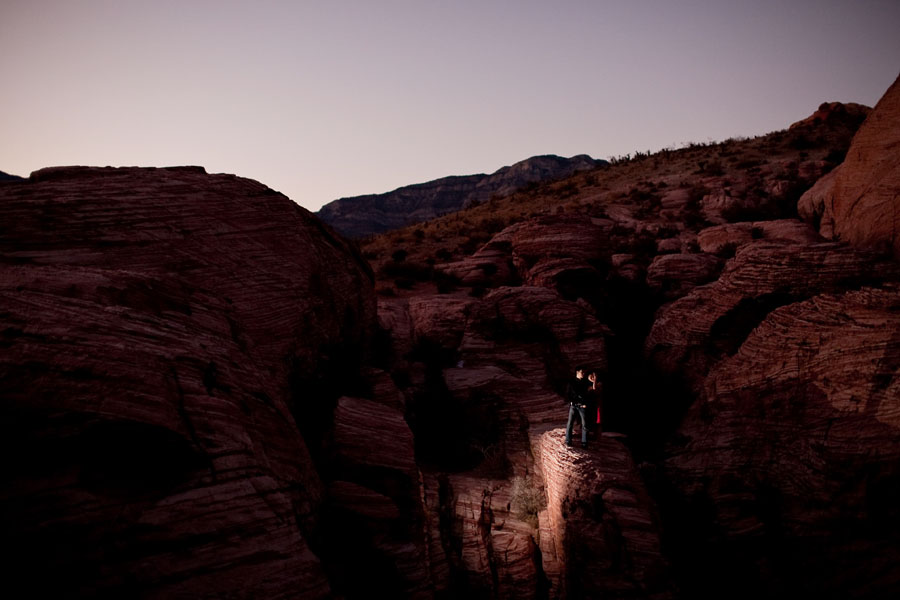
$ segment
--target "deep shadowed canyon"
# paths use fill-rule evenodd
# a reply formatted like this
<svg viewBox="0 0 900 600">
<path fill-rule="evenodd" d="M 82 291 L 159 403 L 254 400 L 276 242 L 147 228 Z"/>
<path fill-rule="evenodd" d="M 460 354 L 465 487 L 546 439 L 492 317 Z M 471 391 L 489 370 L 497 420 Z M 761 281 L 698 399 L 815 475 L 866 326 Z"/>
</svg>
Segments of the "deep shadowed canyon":
<svg viewBox="0 0 900 600">
<path fill-rule="evenodd" d="M 828 102 L 789 129 L 764 136 L 626 156 L 567 177 L 486 199 L 468 209 L 352 243 L 290 200 L 256 182 L 192 167 L 166 169 L 52 168 L 0 184 L 0 372 L 4 477 L 0 489 L 5 584 L 30 596 L 322 598 L 326 597 L 621 598 L 893 597 L 900 593 L 900 247 L 900 83 L 895 82 L 874 109 Z M 564 445 L 565 383 L 579 363 L 601 372 L 604 428 L 584 449 Z"/>
</svg>

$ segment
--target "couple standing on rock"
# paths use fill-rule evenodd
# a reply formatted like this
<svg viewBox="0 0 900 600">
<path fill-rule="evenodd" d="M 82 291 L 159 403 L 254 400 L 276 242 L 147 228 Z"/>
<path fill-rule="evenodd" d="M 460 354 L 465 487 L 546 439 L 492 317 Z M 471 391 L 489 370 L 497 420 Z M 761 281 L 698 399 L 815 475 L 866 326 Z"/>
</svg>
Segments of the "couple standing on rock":
<svg viewBox="0 0 900 600">
<path fill-rule="evenodd" d="M 577 367 L 574 379 L 569 383 L 567 391 L 567 400 L 570 406 L 565 435 L 566 446 L 572 446 L 571 436 L 576 414 L 581 420 L 581 442 L 582 448 L 586 448 L 589 427 L 588 422 L 593 419 L 596 412 L 596 430 L 599 435 L 601 421 L 600 392 L 601 388 L 596 372 L 592 371 L 585 377 L 585 367 Z"/>
</svg>

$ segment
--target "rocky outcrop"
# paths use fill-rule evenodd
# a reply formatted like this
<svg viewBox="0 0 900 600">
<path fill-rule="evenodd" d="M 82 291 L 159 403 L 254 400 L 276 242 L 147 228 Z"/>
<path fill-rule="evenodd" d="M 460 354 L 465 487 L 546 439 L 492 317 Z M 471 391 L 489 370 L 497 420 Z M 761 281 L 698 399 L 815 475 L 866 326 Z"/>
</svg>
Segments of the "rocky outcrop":
<svg viewBox="0 0 900 600">
<path fill-rule="evenodd" d="M 886 92 L 854 137 L 845 160 L 839 170 L 807 192 L 799 201 L 799 211 L 804 218 L 820 223 L 820 230 L 824 235 L 860 246 L 882 248 L 891 251 L 895 257 L 900 258 L 900 164 L 900 77 Z"/>
<path fill-rule="evenodd" d="M 749 334 L 769 312 L 780 306 L 804 300 L 820 293 L 854 289 L 866 284 L 897 277 L 897 267 L 870 253 L 859 251 L 834 243 L 799 245 L 777 242 L 757 241 L 740 249 L 716 282 L 699 288 L 660 309 L 645 343 L 645 353 L 662 374 L 683 378 L 694 390 L 702 387 L 706 373 L 715 362 L 736 352 Z"/>
<path fill-rule="evenodd" d="M 499 233 L 471 256 L 459 261 L 438 265 L 437 269 L 457 278 L 464 284 L 497 287 L 522 284 L 534 287 L 546 287 L 556 289 L 565 299 L 572 300 L 582 297 L 590 301 L 601 286 L 609 259 L 609 232 L 614 223 L 609 220 L 564 215 L 535 218 L 512 225 Z"/>
<path fill-rule="evenodd" d="M 900 587 L 900 575 L 893 566 L 900 560 L 900 518 L 896 502 L 900 481 L 900 314 L 900 292 L 894 285 L 884 289 L 867 288 L 842 294 L 826 294 L 773 310 L 734 353 L 711 370 L 702 394 L 681 425 L 665 465 L 667 475 L 679 491 L 683 510 L 671 519 L 684 527 L 685 547 L 676 550 L 685 554 L 695 553 L 704 564 L 704 577 L 717 581 L 723 592 L 739 580 L 748 593 L 766 597 L 805 596 L 888 597 Z"/>
<path fill-rule="evenodd" d="M 408 349 L 407 361 L 394 361 L 409 369 L 409 415 L 422 471 L 424 518 L 428 542 L 428 558 L 435 590 L 452 594 L 492 594 L 501 597 L 543 598 L 561 575 L 554 563 L 541 559 L 542 536 L 536 511 L 525 514 L 516 493 L 516 479 L 539 485 L 535 462 L 538 433 L 565 418 L 565 406 L 559 393 L 559 383 L 579 361 L 605 371 L 607 330 L 582 303 L 564 300 L 555 290 L 541 287 L 502 287 L 478 299 L 460 294 L 418 296 L 407 300 L 394 298 L 381 301 L 382 323 L 391 323 L 395 354 L 399 348 Z M 385 438 L 397 436 L 387 424 L 374 426 Z M 413 369 L 424 361 L 424 372 Z"/>
<path fill-rule="evenodd" d="M 508 196 L 529 184 L 545 182 L 567 177 L 579 171 L 592 169 L 607 163 L 593 159 L 586 155 L 578 155 L 568 159 L 551 155 L 533 157 L 501 169 L 490 175 L 455 176 L 400 188 L 389 193 L 338 199 L 323 206 L 317 214 L 320 218 L 348 237 L 362 237 L 392 230 L 485 202 L 496 196 L 501 197 Z"/>
<path fill-rule="evenodd" d="M 327 473 L 329 480 L 328 495 L 330 562 L 344 566 L 344 576 L 335 586 L 337 592 L 353 597 L 365 595 L 373 589 L 419 598 L 432 597 L 433 590 L 427 539 L 425 534 L 421 476 L 415 458 L 414 437 L 405 419 L 405 398 L 386 373 L 372 369 L 365 373 L 372 398 L 343 397 L 338 400 L 333 419 L 332 454 Z M 354 577 L 346 577 L 347 567 Z"/>
<path fill-rule="evenodd" d="M 824 241 L 809 224 L 793 219 L 732 223 L 707 228 L 700 231 L 697 235 L 697 241 L 700 248 L 704 253 L 719 254 L 727 251 L 730 245 L 732 251 L 755 240 L 782 241 L 800 244 L 808 244 Z"/>
<path fill-rule="evenodd" d="M 586 450 L 566 448 L 563 429 L 556 429 L 542 434 L 539 444 L 540 467 L 546 487 L 548 530 L 541 533 L 551 539 L 542 541 L 545 561 L 558 563 L 562 578 L 559 589 L 552 589 L 552 597 L 599 598 L 672 598 L 667 562 L 662 556 L 658 519 L 654 506 L 635 468 L 628 450 L 617 440 L 602 435 Z"/>
<path fill-rule="evenodd" d="M 200 168 L 152 169 L 59 168 L 39 171 L 25 184 L 0 187 L 3 233 L 0 237 L 0 290 L 3 466 L 0 506 L 3 521 L 4 577 L 10 588 L 69 594 L 149 597 L 206 596 L 327 597 L 331 590 L 317 552 L 325 490 L 307 448 L 342 381 L 328 375 L 355 371 L 374 329 L 375 310 L 370 271 L 349 246 L 289 199 L 255 182 L 226 175 L 209 176 Z"/>
<path fill-rule="evenodd" d="M 711 254 L 698 253 L 696 254 L 665 254 L 656 257 L 648 267 L 646 276 L 648 287 L 666 299 L 671 300 L 685 295 L 693 288 L 715 279 L 722 267 L 723 260 Z"/>
</svg>

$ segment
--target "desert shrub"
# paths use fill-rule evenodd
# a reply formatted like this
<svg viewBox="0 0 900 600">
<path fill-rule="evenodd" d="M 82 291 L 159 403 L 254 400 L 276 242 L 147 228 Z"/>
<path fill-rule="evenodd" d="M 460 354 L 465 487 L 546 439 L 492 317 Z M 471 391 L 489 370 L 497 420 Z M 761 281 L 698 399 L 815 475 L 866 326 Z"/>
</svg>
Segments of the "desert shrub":
<svg viewBox="0 0 900 600">
<path fill-rule="evenodd" d="M 738 246 L 737 242 L 728 242 L 721 247 L 717 253 L 720 258 L 727 259 L 734 257 L 736 253 Z"/>
<path fill-rule="evenodd" d="M 824 139 L 821 137 L 811 137 L 803 133 L 798 133 L 790 136 L 788 143 L 789 147 L 795 150 L 806 150 L 820 146 L 824 143 Z"/>
<path fill-rule="evenodd" d="M 762 161 L 757 158 L 747 158 L 734 165 L 739 169 L 752 169 L 753 167 L 757 167 L 761 165 Z"/>
<path fill-rule="evenodd" d="M 568 198 L 573 196 L 578 193 L 578 188 L 573 182 L 569 182 L 560 187 L 559 192 L 559 196 L 562 198 Z"/>
<path fill-rule="evenodd" d="M 752 239 L 762 239 L 764 236 L 764 231 L 761 227 L 755 226 L 751 230 L 751 235 Z"/>
<path fill-rule="evenodd" d="M 421 263 L 409 261 L 401 262 L 389 262 L 383 265 L 379 273 L 388 278 L 396 278 L 411 279 L 417 281 L 426 281 L 431 278 L 433 270 L 431 266 Z"/>
<path fill-rule="evenodd" d="M 507 224 L 505 220 L 497 217 L 489 217 L 481 221 L 481 229 L 492 234 L 500 231 L 505 228 Z"/>
<path fill-rule="evenodd" d="M 492 263 L 482 263 L 476 267 L 483 272 L 487 276 L 491 276 L 496 274 L 498 270 L 497 264 Z"/>
<path fill-rule="evenodd" d="M 408 256 L 408 251 L 402 248 L 397 250 L 392 253 L 391 257 L 394 262 L 403 262 Z"/>
<path fill-rule="evenodd" d="M 468 239 L 459 246 L 458 249 L 463 255 L 469 255 L 474 252 L 490 239 L 491 235 L 490 233 L 479 231 L 473 231 Z"/>
<path fill-rule="evenodd" d="M 509 474 L 510 464 L 505 449 L 501 443 L 478 444 L 477 442 L 472 444 L 474 451 L 481 457 L 478 467 L 479 475 L 485 477 L 497 479 L 505 478 Z"/>
<path fill-rule="evenodd" d="M 450 293 L 456 290 L 461 282 L 457 276 L 436 269 L 433 273 L 433 279 L 436 285 L 438 293 L 443 294 Z"/>
<path fill-rule="evenodd" d="M 546 500 L 543 489 L 537 487 L 532 479 L 518 476 L 512 479 L 511 503 L 512 507 L 520 519 L 534 527 L 538 527 L 538 513 L 546 507 Z"/>
<path fill-rule="evenodd" d="M 702 160 L 698 162 L 698 167 L 697 174 L 703 174 L 713 176 L 720 176 L 724 174 L 724 169 L 722 164 L 719 160 L 707 161 Z"/>
<path fill-rule="evenodd" d="M 469 297 L 481 298 L 487 293 L 487 289 L 484 286 L 478 285 L 472 287 L 469 293 Z"/>
</svg>

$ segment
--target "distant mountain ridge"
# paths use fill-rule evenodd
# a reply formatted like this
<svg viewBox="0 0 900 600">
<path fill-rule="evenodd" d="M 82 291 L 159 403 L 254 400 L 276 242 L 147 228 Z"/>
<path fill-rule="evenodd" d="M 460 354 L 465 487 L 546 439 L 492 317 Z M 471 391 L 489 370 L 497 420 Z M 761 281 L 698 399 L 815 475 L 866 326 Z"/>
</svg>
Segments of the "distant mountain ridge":
<svg viewBox="0 0 900 600">
<path fill-rule="evenodd" d="M 7 182 L 21 182 L 26 180 L 24 178 L 1 171 L 0 172 L 0 183 Z"/>
<path fill-rule="evenodd" d="M 565 178 L 577 172 L 605 165 L 607 161 L 594 159 L 583 154 L 567 158 L 554 155 L 535 156 L 502 168 L 491 174 L 482 174 L 446 177 L 431 181 L 402 187 L 388 193 L 367 195 L 338 199 L 322 207 L 316 215 L 344 235 L 350 237 L 365 237 L 427 220 L 484 202 L 495 196 L 506 197 L 530 184 Z"/>
</svg>

